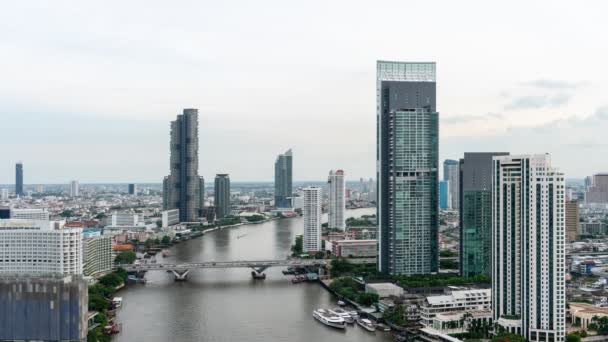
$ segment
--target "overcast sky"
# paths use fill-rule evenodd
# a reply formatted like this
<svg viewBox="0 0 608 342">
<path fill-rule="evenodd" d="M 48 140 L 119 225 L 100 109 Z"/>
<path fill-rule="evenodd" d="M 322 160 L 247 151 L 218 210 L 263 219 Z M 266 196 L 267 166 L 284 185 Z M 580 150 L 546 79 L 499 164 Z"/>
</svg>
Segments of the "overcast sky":
<svg viewBox="0 0 608 342">
<path fill-rule="evenodd" d="M 233 181 L 272 180 L 275 155 L 293 147 L 295 180 L 323 180 L 330 169 L 343 168 L 350 180 L 375 174 L 375 60 L 437 61 L 438 95 L 437 107 L 440 113 L 440 158 L 460 158 L 464 151 L 509 151 L 513 153 L 552 153 L 553 163 L 572 178 L 608 170 L 608 58 L 606 1 L 393 1 L 97 1 L 5 1 L 0 8 L 0 183 L 14 183 L 14 162 L 23 160 L 26 183 L 65 183 L 74 178 L 84 182 L 160 182 L 168 172 L 169 122 L 185 107 L 199 108 L 200 173 L 209 180 L 217 173 L 229 173 Z"/>
</svg>

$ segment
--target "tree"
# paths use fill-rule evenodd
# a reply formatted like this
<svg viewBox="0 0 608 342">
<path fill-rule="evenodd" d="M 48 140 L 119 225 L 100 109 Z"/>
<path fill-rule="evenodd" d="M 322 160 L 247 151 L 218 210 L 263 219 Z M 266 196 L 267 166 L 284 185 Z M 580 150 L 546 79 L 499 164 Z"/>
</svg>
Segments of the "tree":
<svg viewBox="0 0 608 342">
<path fill-rule="evenodd" d="M 152 238 L 148 238 L 145 242 L 145 244 L 144 242 L 146 248 L 150 248 L 154 242 Z"/>
<path fill-rule="evenodd" d="M 323 259 L 325 257 L 325 253 L 323 251 L 319 251 L 315 253 L 314 258 L 317 259 Z"/>
<path fill-rule="evenodd" d="M 161 242 L 162 244 L 166 245 L 170 244 L 171 240 L 171 238 L 167 235 L 166 235 L 162 237 Z"/>
<path fill-rule="evenodd" d="M 525 338 L 523 336 L 506 332 L 503 332 L 492 338 L 492 342 L 525 342 Z"/>
<path fill-rule="evenodd" d="M 397 304 L 394 306 L 386 309 L 383 314 L 383 318 L 387 321 L 398 326 L 404 326 L 408 323 L 405 314 L 405 310 L 404 306 L 400 304 Z"/>
<path fill-rule="evenodd" d="M 247 216 L 245 217 L 248 222 L 259 222 L 265 220 L 265 216 L 256 214 L 255 215 Z"/>
<path fill-rule="evenodd" d="M 595 330 L 596 331 L 598 335 L 608 335 L 608 316 L 599 317 L 595 315 L 592 319 L 592 323 L 587 327 L 591 330 Z"/>
<path fill-rule="evenodd" d="M 123 251 L 118 254 L 115 259 L 115 264 L 131 264 L 136 260 L 136 256 L 135 252 L 131 251 Z"/>
<path fill-rule="evenodd" d="M 291 246 L 292 256 L 298 256 L 302 254 L 303 252 L 303 236 L 301 235 L 297 235 L 295 239 L 295 241 L 294 245 Z"/>
<path fill-rule="evenodd" d="M 566 342 L 580 342 L 581 340 L 581 338 L 578 333 L 574 332 L 566 335 Z"/>
<path fill-rule="evenodd" d="M 160 228 L 162 227 L 162 220 L 157 220 L 156 223 L 157 227 Z"/>
<path fill-rule="evenodd" d="M 371 306 L 379 301 L 379 297 L 377 294 L 373 293 L 361 293 L 358 295 L 357 302 L 360 304 L 364 306 Z"/>
<path fill-rule="evenodd" d="M 69 217 L 73 216 L 73 212 L 70 210 L 65 210 L 59 214 L 61 215 L 59 216 L 65 217 Z"/>
</svg>

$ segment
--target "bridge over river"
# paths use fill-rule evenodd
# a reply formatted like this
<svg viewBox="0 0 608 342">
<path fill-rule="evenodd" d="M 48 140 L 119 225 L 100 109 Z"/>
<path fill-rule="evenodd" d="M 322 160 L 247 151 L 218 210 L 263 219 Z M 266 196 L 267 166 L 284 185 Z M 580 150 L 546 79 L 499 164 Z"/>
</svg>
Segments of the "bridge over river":
<svg viewBox="0 0 608 342">
<path fill-rule="evenodd" d="M 116 266 L 124 269 L 128 272 L 134 272 L 141 273 L 151 271 L 163 270 L 174 274 L 176 280 L 186 280 L 188 273 L 193 269 L 226 268 L 253 268 L 252 277 L 263 276 L 263 272 L 268 268 L 273 267 L 290 267 L 294 268 L 321 267 L 327 266 L 331 261 L 331 259 L 286 259 L 284 260 L 253 260 L 231 261 L 217 261 L 184 263 L 153 263 L 125 264 Z M 376 258 L 355 258 L 347 260 L 351 263 L 356 264 L 369 264 L 376 263 Z"/>
</svg>

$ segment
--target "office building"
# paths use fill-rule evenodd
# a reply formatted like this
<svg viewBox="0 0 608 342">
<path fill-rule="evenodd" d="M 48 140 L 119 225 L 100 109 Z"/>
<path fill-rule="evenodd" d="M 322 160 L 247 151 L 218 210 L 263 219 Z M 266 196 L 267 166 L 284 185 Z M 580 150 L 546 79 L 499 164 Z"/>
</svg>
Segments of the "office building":
<svg viewBox="0 0 608 342">
<path fill-rule="evenodd" d="M 451 208 L 450 203 L 451 205 L 450 196 L 450 190 L 449 182 L 444 180 L 439 182 L 439 205 L 440 209 L 449 209 Z"/>
<path fill-rule="evenodd" d="M 218 220 L 230 215 L 231 214 L 230 191 L 230 179 L 228 174 L 217 174 L 215 178 L 214 193 L 214 203 L 216 215 L 215 215 Z"/>
<path fill-rule="evenodd" d="M 10 209 L 10 218 L 13 219 L 36 220 L 41 221 L 49 221 L 49 212 L 45 209 L 36 208 L 24 209 L 16 209 Z"/>
<path fill-rule="evenodd" d="M 571 200 L 566 202 L 565 206 L 566 234 L 566 238 L 567 242 L 571 242 L 578 241 L 580 236 L 579 231 L 579 222 L 580 218 L 579 211 L 579 204 L 577 200 Z"/>
<path fill-rule="evenodd" d="M 161 216 L 162 227 L 164 228 L 175 225 L 179 223 L 179 209 L 171 209 L 173 210 L 168 210 L 162 211 Z"/>
<path fill-rule="evenodd" d="M 203 205 L 200 201 L 200 188 L 201 182 L 198 173 L 198 151 L 199 147 L 198 132 L 198 109 L 184 109 L 183 114 L 177 115 L 176 120 L 171 122 L 170 145 L 170 175 L 164 178 L 163 183 L 163 210 L 175 209 L 179 209 L 180 217 L 181 222 L 199 222 L 199 215 Z"/>
<path fill-rule="evenodd" d="M 304 252 L 314 252 L 321 251 L 321 225 L 322 207 L 321 203 L 322 197 L 322 189 L 318 187 L 305 187 L 303 191 L 304 204 L 303 209 L 303 217 L 304 227 L 303 248 Z"/>
<path fill-rule="evenodd" d="M 524 336 L 527 341 L 563 341 L 565 337 L 565 222 L 564 214 L 565 197 L 565 186 L 564 175 L 551 165 L 550 155 L 535 155 L 501 156 L 493 158 L 492 184 L 493 190 L 492 291 L 493 321 L 509 332 Z"/>
<path fill-rule="evenodd" d="M 436 63 L 420 63 L 377 61 L 377 144 L 378 216 L 380 231 L 378 265 L 380 271 L 395 275 L 401 274 L 405 275 L 426 274 L 438 271 L 438 113 L 436 109 Z"/>
<path fill-rule="evenodd" d="M 340 240 L 326 241 L 326 245 L 331 242 L 331 251 L 333 256 L 340 257 L 377 257 L 377 240 L 373 239 L 374 240 Z"/>
<path fill-rule="evenodd" d="M 79 182 L 76 180 L 72 180 L 70 183 L 70 193 L 69 191 L 70 197 L 78 197 L 79 195 Z"/>
<path fill-rule="evenodd" d="M 128 194 L 131 195 L 137 195 L 138 191 L 137 186 L 137 184 L 131 183 L 129 184 L 128 185 Z"/>
<path fill-rule="evenodd" d="M 459 209 L 459 172 L 459 161 L 455 160 L 446 159 L 443 164 L 444 181 L 449 181 L 450 197 L 450 208 L 455 210 Z"/>
<path fill-rule="evenodd" d="M 275 164 L 275 208 L 292 208 L 291 198 L 293 193 L 292 184 L 292 172 L 293 154 L 291 148 L 283 154 L 278 155 Z"/>
<path fill-rule="evenodd" d="M 199 201 L 201 209 L 201 214 L 198 216 L 203 216 L 202 213 L 202 208 L 204 208 L 205 202 L 205 184 L 204 177 L 200 176 L 202 177 L 199 177 L 199 190 L 200 188 L 199 195 Z"/>
<path fill-rule="evenodd" d="M 9 200 L 9 194 L 8 189 L 1 189 L 0 192 L 0 201 L 1 201 L 5 202 Z"/>
<path fill-rule="evenodd" d="M 145 224 L 143 214 L 123 213 L 116 213 L 111 215 L 111 226 L 123 226 L 127 227 L 140 226 Z"/>
<path fill-rule="evenodd" d="M 585 196 L 585 202 L 591 204 L 593 203 L 608 204 L 608 173 L 600 173 L 593 176 L 592 184 L 588 187 Z"/>
<path fill-rule="evenodd" d="M 92 276 L 104 272 L 112 271 L 113 262 L 112 253 L 112 237 L 109 235 L 102 235 L 83 239 L 83 274 L 86 276 Z"/>
<path fill-rule="evenodd" d="M 478 275 L 491 275 L 492 214 L 492 161 L 494 156 L 503 156 L 509 154 L 504 152 L 481 152 L 479 153 L 465 153 L 459 164 L 459 193 L 461 197 L 460 201 L 459 216 L 460 238 L 460 274 L 465 277 L 472 277 Z"/>
<path fill-rule="evenodd" d="M 0 341 L 58 341 L 85 342 L 88 330 L 87 319 L 88 297 L 88 289 L 86 281 L 80 276 L 72 275 L 51 275 L 42 277 L 29 275 L 0 276 L 0 330 Z"/>
<path fill-rule="evenodd" d="M 15 195 L 20 197 L 24 195 L 23 180 L 23 166 L 22 162 L 18 162 L 17 164 L 16 162 L 16 174 L 15 191 Z"/>
<path fill-rule="evenodd" d="M 329 174 L 328 181 L 328 193 L 329 197 L 328 206 L 328 228 L 333 228 L 343 230 L 346 228 L 344 215 L 346 202 L 345 201 L 345 187 L 344 170 L 339 170 L 335 171 L 331 170 Z"/>
<path fill-rule="evenodd" d="M 82 274 L 82 228 L 66 228 L 63 221 L 10 220 L 0 220 L 0 246 L 3 246 L 0 252 L 0 274 L 24 274 L 33 275 L 56 274 Z"/>
<path fill-rule="evenodd" d="M 11 208 L 8 206 L 0 206 L 0 219 L 10 219 L 11 217 Z"/>
</svg>

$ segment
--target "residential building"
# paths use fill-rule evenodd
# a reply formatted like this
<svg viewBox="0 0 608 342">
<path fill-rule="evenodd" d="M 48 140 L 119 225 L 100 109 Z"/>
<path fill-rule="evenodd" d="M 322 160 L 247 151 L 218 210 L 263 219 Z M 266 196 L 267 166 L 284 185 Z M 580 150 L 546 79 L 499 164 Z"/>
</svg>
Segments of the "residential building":
<svg viewBox="0 0 608 342">
<path fill-rule="evenodd" d="M 461 275 L 467 277 L 479 275 L 491 276 L 492 214 L 492 157 L 509 155 L 505 152 L 489 152 L 471 153 L 467 152 L 459 163 L 459 193 L 461 197 L 459 212 L 460 244 L 459 263 Z"/>
<path fill-rule="evenodd" d="M 565 232 L 565 186 L 564 175 L 551 165 L 551 160 L 549 154 L 532 155 L 499 156 L 493 158 L 493 196 L 492 284 L 493 322 L 510 332 L 524 336 L 529 341 L 563 341 L 565 337 Z"/>
<path fill-rule="evenodd" d="M 293 153 L 291 149 L 289 149 L 283 154 L 278 155 L 275 164 L 275 193 L 274 195 L 276 208 L 292 208 L 291 198 L 293 194 L 292 183 L 292 173 Z"/>
<path fill-rule="evenodd" d="M 331 250 L 333 255 L 337 257 L 377 257 L 377 240 L 334 240 L 330 242 L 326 240 L 326 245 L 331 243 Z"/>
<path fill-rule="evenodd" d="M 78 197 L 79 195 L 79 182 L 76 180 L 72 180 L 70 183 L 70 189 L 69 193 L 70 197 Z"/>
<path fill-rule="evenodd" d="M 230 179 L 228 174 L 217 174 L 215 178 L 214 197 L 214 203 L 216 214 L 216 219 L 221 219 L 231 214 L 230 191 Z"/>
<path fill-rule="evenodd" d="M 49 212 L 45 209 L 38 208 L 22 209 L 16 209 L 12 208 L 14 209 L 10 209 L 10 218 L 15 219 L 34 220 L 45 221 L 49 221 Z"/>
<path fill-rule="evenodd" d="M 129 184 L 128 185 L 128 194 L 131 195 L 137 195 L 138 191 L 137 186 L 137 184 L 131 183 Z"/>
<path fill-rule="evenodd" d="M 3 189 L 0 190 L 0 201 L 2 201 L 4 202 L 9 200 L 9 194 L 8 189 L 3 188 Z"/>
<path fill-rule="evenodd" d="M 108 235 L 101 235 L 99 236 L 83 239 L 83 274 L 86 276 L 90 276 L 104 272 L 111 271 L 113 266 L 112 249 L 112 237 Z"/>
<path fill-rule="evenodd" d="M 567 242 L 578 241 L 580 236 L 579 231 L 579 223 L 580 219 L 579 210 L 579 204 L 577 200 L 571 200 L 566 202 L 565 206 L 566 234 L 566 238 Z"/>
<path fill-rule="evenodd" d="M 16 174 L 15 191 L 15 195 L 20 197 L 24 195 L 23 180 L 23 166 L 22 162 L 18 162 L 17 164 L 16 162 Z"/>
<path fill-rule="evenodd" d="M 179 209 L 171 209 L 173 210 L 168 210 L 162 211 L 161 216 L 162 227 L 165 228 L 179 223 Z"/>
<path fill-rule="evenodd" d="M 580 230 L 581 234 L 586 235 L 607 235 L 607 225 L 603 223 L 598 221 L 593 221 L 595 222 L 581 222 L 580 225 Z"/>
<path fill-rule="evenodd" d="M 64 221 L 43 221 L 10 219 L 8 220 L 0 220 L 0 258 L 0 274 L 23 274 L 34 275 L 57 274 L 82 274 L 83 259 L 82 254 L 82 228 L 64 228 Z"/>
<path fill-rule="evenodd" d="M 401 274 L 405 275 L 426 274 L 438 271 L 438 113 L 436 109 L 436 66 L 434 62 L 427 63 L 377 61 L 377 140 L 378 220 L 380 228 L 378 266 L 380 271 L 394 275 Z"/>
<path fill-rule="evenodd" d="M 459 162 L 456 160 L 446 159 L 443 164 L 444 181 L 448 181 L 449 185 L 450 195 L 450 208 L 455 210 L 459 209 L 459 202 L 460 198 L 459 191 L 459 173 Z"/>
<path fill-rule="evenodd" d="M 451 207 L 451 202 L 449 182 L 444 180 L 439 182 L 439 205 L 440 209 L 450 209 Z"/>
<path fill-rule="evenodd" d="M 127 213 L 114 213 L 111 217 L 111 226 L 124 226 L 128 227 L 144 225 L 144 219 L 143 215 L 139 214 Z"/>
<path fill-rule="evenodd" d="M 593 176 L 592 184 L 588 187 L 585 196 L 585 203 L 595 203 L 608 204 L 608 173 L 600 173 Z"/>
<path fill-rule="evenodd" d="M 305 187 L 303 191 L 304 204 L 303 209 L 303 219 L 304 225 L 303 248 L 304 252 L 314 252 L 321 251 L 321 226 L 322 208 L 321 204 L 322 196 L 322 189 L 318 187 Z"/>
<path fill-rule="evenodd" d="M 477 316 L 477 319 L 481 319 L 490 324 L 492 316 L 492 295 L 490 289 L 468 289 L 466 290 L 453 290 L 444 295 L 440 295 L 428 296 L 421 306 L 420 311 L 421 324 L 426 327 L 444 332 L 449 328 L 459 330 L 451 332 L 462 332 L 462 323 L 458 324 L 466 313 Z M 447 322 L 456 322 L 451 324 Z"/>
<path fill-rule="evenodd" d="M 200 213 L 203 205 L 200 201 L 200 188 L 201 182 L 198 173 L 198 153 L 199 149 L 198 130 L 198 109 L 184 109 L 183 114 L 177 115 L 176 120 L 171 122 L 170 146 L 170 175 L 165 177 L 163 181 L 163 210 L 175 209 L 179 209 L 180 217 L 180 222 L 198 222 Z"/>
<path fill-rule="evenodd" d="M 0 341 L 60 341 L 85 342 L 87 338 L 88 288 L 87 283 L 81 276 L 73 275 L 47 275 L 43 277 L 29 275 L 1 276 L 0 279 L 0 337 Z"/>
<path fill-rule="evenodd" d="M 345 230 L 346 227 L 344 214 L 346 205 L 345 198 L 345 187 L 344 170 L 339 170 L 335 171 L 331 170 L 329 174 L 328 181 L 328 193 L 329 197 L 328 206 L 328 228 L 333 228 L 343 230 Z"/>
</svg>

